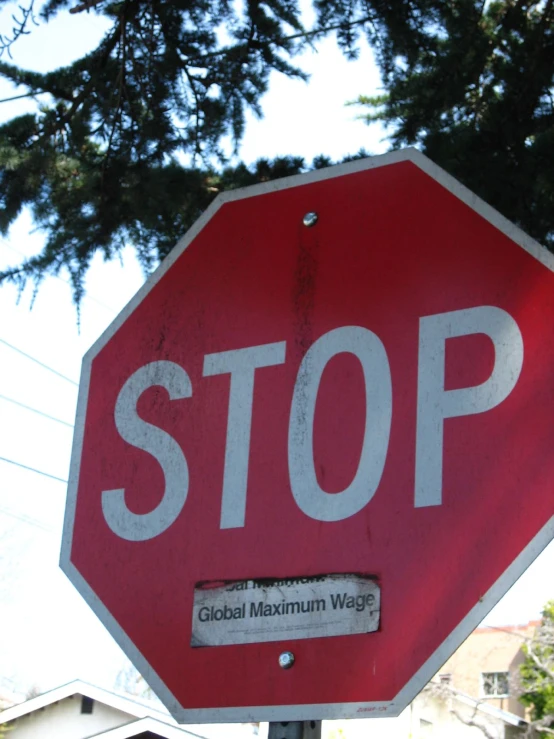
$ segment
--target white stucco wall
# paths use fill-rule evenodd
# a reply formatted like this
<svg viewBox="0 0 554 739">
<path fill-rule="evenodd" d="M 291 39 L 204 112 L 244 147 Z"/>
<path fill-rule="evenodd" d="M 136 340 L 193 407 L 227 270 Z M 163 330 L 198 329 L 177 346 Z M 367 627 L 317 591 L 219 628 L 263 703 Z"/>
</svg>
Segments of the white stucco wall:
<svg viewBox="0 0 554 739">
<path fill-rule="evenodd" d="M 15 720 L 10 726 L 9 739 L 84 739 L 101 731 L 128 723 L 136 718 L 128 714 L 110 707 L 100 702 L 94 701 L 92 714 L 81 714 L 81 695 L 75 695 Z"/>
</svg>

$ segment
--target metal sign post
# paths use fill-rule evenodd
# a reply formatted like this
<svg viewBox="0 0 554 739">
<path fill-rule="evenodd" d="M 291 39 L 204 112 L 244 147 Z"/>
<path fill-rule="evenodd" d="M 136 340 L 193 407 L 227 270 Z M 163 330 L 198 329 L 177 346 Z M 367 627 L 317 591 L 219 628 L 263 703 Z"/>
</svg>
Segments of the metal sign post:
<svg viewBox="0 0 554 739">
<path fill-rule="evenodd" d="M 321 739 L 321 721 L 293 721 L 289 722 L 270 722 L 269 725 L 268 739 Z"/>
</svg>

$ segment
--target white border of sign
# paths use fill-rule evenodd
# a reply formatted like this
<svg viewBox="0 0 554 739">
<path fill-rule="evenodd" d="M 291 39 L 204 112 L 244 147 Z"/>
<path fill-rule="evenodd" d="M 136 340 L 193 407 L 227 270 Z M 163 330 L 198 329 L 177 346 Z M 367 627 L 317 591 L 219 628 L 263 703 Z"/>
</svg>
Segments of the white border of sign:
<svg viewBox="0 0 554 739">
<path fill-rule="evenodd" d="M 178 722 L 195 723 L 308 720 L 397 716 L 414 698 L 554 537 L 554 515 L 399 693 L 389 702 L 344 703 L 197 709 L 187 709 L 182 706 L 122 629 L 72 563 L 70 559 L 91 364 L 94 358 L 208 222 L 225 203 L 322 181 L 399 162 L 410 161 L 520 246 L 554 273 L 554 256 L 522 231 L 417 150 L 408 148 L 383 155 L 359 160 L 315 171 L 220 194 L 85 355 L 82 366 L 60 559 L 61 568 L 115 640 L 132 661 Z"/>
</svg>

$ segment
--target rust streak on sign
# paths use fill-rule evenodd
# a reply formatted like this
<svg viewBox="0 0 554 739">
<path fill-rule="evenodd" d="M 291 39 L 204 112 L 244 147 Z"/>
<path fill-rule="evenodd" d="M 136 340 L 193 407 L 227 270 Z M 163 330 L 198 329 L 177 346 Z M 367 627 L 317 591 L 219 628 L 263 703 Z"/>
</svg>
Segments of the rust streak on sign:
<svg viewBox="0 0 554 739">
<path fill-rule="evenodd" d="M 312 326 L 316 297 L 316 281 L 318 269 L 318 244 L 317 233 L 311 229 L 307 230 L 302 225 L 298 238 L 298 249 L 292 294 L 293 312 L 295 317 L 296 329 L 295 345 L 301 357 L 313 342 L 313 330 Z"/>
</svg>

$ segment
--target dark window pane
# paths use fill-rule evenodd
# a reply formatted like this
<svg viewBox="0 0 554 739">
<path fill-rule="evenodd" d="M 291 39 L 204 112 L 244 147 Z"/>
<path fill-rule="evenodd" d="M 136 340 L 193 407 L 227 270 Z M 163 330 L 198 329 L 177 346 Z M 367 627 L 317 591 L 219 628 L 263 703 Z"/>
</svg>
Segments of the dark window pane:
<svg viewBox="0 0 554 739">
<path fill-rule="evenodd" d="M 93 706 L 94 702 L 93 699 L 87 696 L 82 696 L 81 707 L 81 714 L 93 714 Z"/>
</svg>

